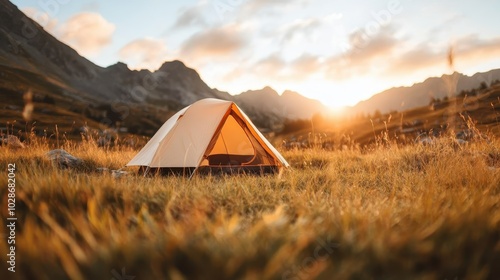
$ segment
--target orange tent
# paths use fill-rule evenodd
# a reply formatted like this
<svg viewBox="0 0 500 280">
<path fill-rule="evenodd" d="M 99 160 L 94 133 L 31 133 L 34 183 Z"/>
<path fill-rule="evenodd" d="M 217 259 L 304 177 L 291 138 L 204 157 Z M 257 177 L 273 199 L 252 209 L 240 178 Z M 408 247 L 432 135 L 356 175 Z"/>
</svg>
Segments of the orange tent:
<svg viewBox="0 0 500 280">
<path fill-rule="evenodd" d="M 234 102 L 215 99 L 203 99 L 181 110 L 169 119 L 158 131 L 140 152 L 129 162 L 126 166 L 141 166 L 143 173 L 159 172 L 163 174 L 179 174 L 192 175 L 197 172 L 202 173 L 220 172 L 225 173 L 275 173 L 290 166 L 283 157 L 258 130 Z"/>
</svg>

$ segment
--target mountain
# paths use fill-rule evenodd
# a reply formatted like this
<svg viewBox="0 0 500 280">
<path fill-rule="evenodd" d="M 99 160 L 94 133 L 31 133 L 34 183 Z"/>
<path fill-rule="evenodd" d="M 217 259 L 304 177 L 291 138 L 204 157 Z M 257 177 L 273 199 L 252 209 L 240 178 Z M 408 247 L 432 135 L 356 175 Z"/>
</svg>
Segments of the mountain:
<svg viewBox="0 0 500 280">
<path fill-rule="evenodd" d="M 126 64 L 120 62 L 105 68 L 98 66 L 81 56 L 77 52 L 48 33 L 38 24 L 22 13 L 15 5 L 5 0 L 0 0 L 0 88 L 0 101 L 5 105 L 1 115 L 19 117 L 23 102 L 23 94 L 29 90 L 33 91 L 35 98 L 35 116 L 38 124 L 48 125 L 66 121 L 69 127 L 73 118 L 77 122 L 76 126 L 90 122 L 111 125 L 125 126 L 140 134 L 152 134 L 174 112 L 198 100 L 205 98 L 216 98 L 235 101 L 261 127 L 276 128 L 288 117 L 304 118 L 324 109 L 320 103 L 296 94 L 285 93 L 281 97 L 271 89 L 253 92 L 258 98 L 248 92 L 235 96 L 209 87 L 195 70 L 188 67 L 181 61 L 165 62 L 157 71 L 139 70 L 130 70 Z M 0 123 L 9 119 L 0 117 Z"/>
<path fill-rule="evenodd" d="M 430 78 L 421 83 L 417 83 L 410 87 L 400 87 L 387 90 L 375 95 L 368 99 L 360 102 L 350 110 L 353 114 L 366 113 L 372 113 L 377 110 L 383 113 L 387 113 L 391 111 L 402 111 L 428 105 L 432 99 L 442 99 L 446 97 L 453 97 L 463 91 L 467 91 L 478 87 L 484 82 L 487 86 L 493 82 L 500 79 L 500 69 L 496 69 L 485 73 L 478 73 L 472 76 L 467 76 L 456 72 L 450 75 L 444 75 L 440 77 L 436 77 Z"/>
<path fill-rule="evenodd" d="M 249 112 L 249 116 L 262 122 L 269 118 L 280 119 L 287 119 L 291 120 L 300 119 L 309 119 L 316 113 L 326 112 L 327 108 L 323 104 L 316 100 L 307 98 L 295 92 L 287 90 L 280 95 L 273 89 L 270 87 L 266 87 L 260 90 L 254 90 L 245 92 L 235 96 L 234 97 L 235 102 L 241 105 L 242 109 Z M 265 111 L 265 114 L 260 114 Z"/>
<path fill-rule="evenodd" d="M 131 71 L 124 63 L 118 63 L 107 68 L 103 68 L 94 64 L 81 56 L 74 50 L 59 41 L 47 32 L 39 25 L 26 16 L 8 1 L 1 1 L 0 20 L 0 64 L 9 67 L 45 76 L 55 83 L 64 84 L 71 92 L 65 94 L 74 97 L 84 96 L 93 101 L 109 102 L 110 100 L 128 103 L 138 103 L 147 100 L 152 104 L 159 105 L 154 101 L 160 101 L 160 106 L 170 100 L 173 104 L 172 109 L 179 109 L 179 106 L 184 106 L 202 98 L 211 97 L 228 99 L 229 95 L 222 95 L 208 87 L 194 70 L 188 68 L 180 61 L 166 62 L 155 73 L 147 70 Z"/>
<path fill-rule="evenodd" d="M 310 119 L 314 113 L 321 112 L 327 110 L 323 104 L 317 100 L 306 98 L 298 93 L 287 90 L 280 95 L 273 89 L 269 87 L 266 87 L 260 90 L 248 91 L 234 97 L 236 101 L 241 101 L 242 106 L 246 107 L 251 111 L 256 108 L 262 108 L 283 118 L 290 119 Z M 262 100 L 266 100 L 266 102 L 262 102 Z"/>
</svg>

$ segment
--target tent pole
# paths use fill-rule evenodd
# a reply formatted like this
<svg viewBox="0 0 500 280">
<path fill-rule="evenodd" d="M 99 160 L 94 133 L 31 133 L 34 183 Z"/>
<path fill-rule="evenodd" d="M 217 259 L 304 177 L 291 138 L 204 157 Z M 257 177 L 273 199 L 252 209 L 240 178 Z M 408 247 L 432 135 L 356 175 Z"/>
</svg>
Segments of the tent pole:
<svg viewBox="0 0 500 280">
<path fill-rule="evenodd" d="M 150 169 L 150 166 L 147 166 L 145 171 L 144 172 L 143 177 L 147 177 L 145 176 L 149 173 Z"/>
<path fill-rule="evenodd" d="M 198 167 L 196 167 L 193 171 L 189 177 L 189 179 L 190 181 L 198 169 Z"/>
</svg>

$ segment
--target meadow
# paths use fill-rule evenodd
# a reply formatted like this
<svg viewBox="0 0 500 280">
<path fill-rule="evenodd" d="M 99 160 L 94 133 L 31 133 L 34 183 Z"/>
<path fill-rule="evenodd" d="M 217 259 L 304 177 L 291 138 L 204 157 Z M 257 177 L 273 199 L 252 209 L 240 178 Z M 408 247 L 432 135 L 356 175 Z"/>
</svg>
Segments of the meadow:
<svg viewBox="0 0 500 280">
<path fill-rule="evenodd" d="M 43 156 L 52 148 L 45 142 L 29 143 L 27 148 L 18 150 L 0 146 L 0 188 L 1 204 L 0 279 L 316 279 L 500 279 L 500 141 L 480 139 L 461 145 L 446 136 L 429 145 L 382 145 L 367 149 L 325 151 L 318 148 L 282 151 L 292 167 L 280 176 L 196 176 L 191 179 L 179 177 L 143 177 L 133 174 L 119 178 L 95 171 L 97 167 L 122 168 L 138 150 L 119 146 L 107 149 L 100 148 L 92 141 L 63 143 L 64 149 L 85 161 L 84 167 L 76 169 L 59 169 Z M 7 217 L 8 174 L 7 165 L 15 162 L 16 194 L 16 273 L 8 271 Z"/>
</svg>

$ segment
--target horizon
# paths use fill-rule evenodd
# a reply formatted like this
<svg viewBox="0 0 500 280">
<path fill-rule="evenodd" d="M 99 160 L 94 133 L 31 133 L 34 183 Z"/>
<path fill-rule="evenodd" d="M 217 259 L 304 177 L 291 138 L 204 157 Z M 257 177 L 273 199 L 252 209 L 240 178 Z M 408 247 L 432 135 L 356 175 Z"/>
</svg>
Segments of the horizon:
<svg viewBox="0 0 500 280">
<path fill-rule="evenodd" d="M 470 76 L 476 73 L 500 68 L 500 34 L 495 28 L 494 6 L 500 7 L 499 3 L 490 0 L 481 5 L 466 3 L 466 1 L 433 3 L 429 1 L 416 3 L 406 0 L 377 1 L 363 4 L 363 9 L 359 9 L 360 2 L 337 4 L 324 1 L 305 0 L 289 2 L 278 0 L 267 3 L 261 0 L 215 1 L 189 1 L 181 3 L 138 3 L 121 5 L 119 12 L 115 7 L 117 2 L 98 3 L 94 1 L 70 2 L 53 1 L 48 4 L 33 0 L 13 0 L 12 2 L 59 40 L 73 48 L 81 55 L 103 68 L 123 61 L 131 70 L 146 69 L 154 71 L 167 61 L 179 60 L 189 67 L 195 69 L 210 87 L 235 95 L 250 90 L 258 90 L 268 86 L 281 94 L 286 90 L 297 92 L 306 97 L 317 100 L 329 108 L 350 107 L 376 94 L 394 87 L 409 86 L 429 78 L 457 72 Z M 447 54 L 451 47 L 454 52 L 454 67 L 448 67 Z M 424 23 L 420 21 L 422 13 L 435 15 Z"/>
<path fill-rule="evenodd" d="M 434 78 L 441 78 L 444 76 L 450 76 L 454 74 L 459 74 L 464 75 L 468 77 L 472 77 L 476 74 L 483 74 L 492 71 L 496 70 L 500 70 L 500 68 L 494 68 L 488 70 L 477 72 L 470 74 L 466 74 L 455 70 L 451 73 L 444 73 L 440 75 L 430 76 L 418 81 L 416 81 L 408 85 L 394 85 L 381 91 L 374 94 L 365 99 L 359 101 L 352 105 L 347 105 L 335 107 L 330 107 L 318 99 L 309 97 L 303 94 L 292 89 L 284 89 L 283 91 L 279 91 L 270 85 L 265 85 L 261 88 L 249 88 L 244 91 L 233 94 L 234 93 L 229 93 L 234 96 L 242 94 L 251 91 L 259 91 L 264 89 L 269 88 L 274 91 L 281 97 L 285 92 L 291 92 L 299 94 L 304 97 L 314 100 L 318 101 L 330 110 L 334 111 L 346 109 L 354 107 L 360 103 L 368 100 L 378 94 L 383 93 L 392 89 L 404 88 L 408 88 L 418 84 L 424 83 L 426 80 Z M 179 61 L 184 64 L 188 68 L 195 70 L 199 74 L 198 70 L 186 65 L 183 61 L 175 59 L 177 60 L 164 61 L 162 65 L 169 62 Z M 157 69 L 130 69 L 132 71 L 139 71 L 146 70 L 152 72 L 158 71 L 161 66 Z M 226 92 L 216 87 L 213 87 L 207 84 L 210 88 L 221 91 Z M 119 63 L 123 63 L 129 67 L 126 63 L 119 61 L 114 64 L 106 66 L 109 67 Z M 200 74 L 201 79 L 205 82 L 205 81 Z"/>
</svg>

